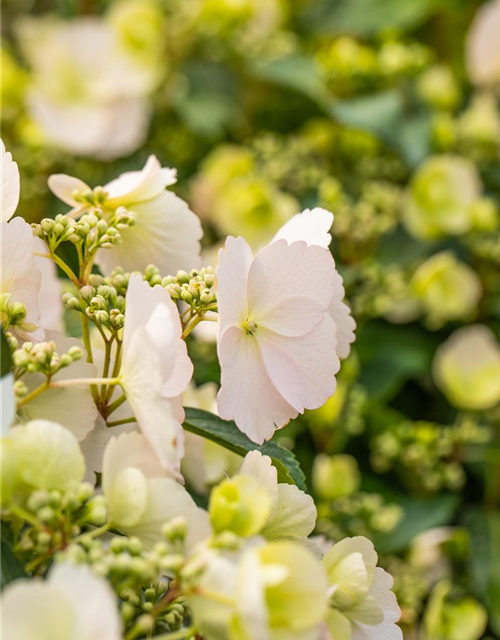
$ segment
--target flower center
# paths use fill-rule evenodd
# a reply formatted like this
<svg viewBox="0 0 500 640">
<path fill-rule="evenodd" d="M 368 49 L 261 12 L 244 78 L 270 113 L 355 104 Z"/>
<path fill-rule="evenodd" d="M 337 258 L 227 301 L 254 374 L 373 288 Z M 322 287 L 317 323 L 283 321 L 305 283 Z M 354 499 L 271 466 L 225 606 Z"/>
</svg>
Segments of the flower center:
<svg viewBox="0 0 500 640">
<path fill-rule="evenodd" d="M 242 326 L 243 330 L 249 335 L 253 336 L 258 328 L 257 324 L 247 318 L 243 323 Z"/>
</svg>

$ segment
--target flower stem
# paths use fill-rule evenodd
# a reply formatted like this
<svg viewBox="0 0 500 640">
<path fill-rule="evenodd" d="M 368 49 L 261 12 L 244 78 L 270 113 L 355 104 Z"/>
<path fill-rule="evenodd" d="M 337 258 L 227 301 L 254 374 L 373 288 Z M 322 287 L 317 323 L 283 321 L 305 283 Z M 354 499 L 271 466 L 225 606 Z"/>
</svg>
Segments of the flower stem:
<svg viewBox="0 0 500 640">
<path fill-rule="evenodd" d="M 35 256 L 43 258 L 50 259 L 56 263 L 59 267 L 68 277 L 74 286 L 79 289 L 80 284 L 78 279 L 76 275 L 66 264 L 66 263 L 53 252 L 47 254 L 35 252 Z"/>
<path fill-rule="evenodd" d="M 111 523 L 109 522 L 104 525 L 100 527 L 94 529 L 79 536 L 72 541 L 75 542 L 80 542 L 83 540 L 89 540 L 99 536 L 108 531 L 111 527 Z"/>
<path fill-rule="evenodd" d="M 22 406 L 28 403 L 42 393 L 48 389 L 50 384 L 48 377 L 45 382 L 35 389 L 33 391 L 17 402 L 17 407 Z"/>
<path fill-rule="evenodd" d="M 106 415 L 108 416 L 110 415 L 126 401 L 126 395 L 122 394 L 119 398 L 109 405 L 106 409 Z"/>
<path fill-rule="evenodd" d="M 124 424 L 128 424 L 136 422 L 136 418 L 132 416 L 132 417 L 124 419 L 108 422 L 107 423 L 107 427 L 112 427 L 119 426 Z"/>
<path fill-rule="evenodd" d="M 50 383 L 50 388 L 71 387 L 75 386 L 100 384 L 109 385 L 115 385 L 119 384 L 120 380 L 119 378 L 78 378 L 80 379 L 61 380 Z"/>
<path fill-rule="evenodd" d="M 181 629 L 181 630 L 165 634 L 159 636 L 155 636 L 155 640 L 184 640 L 189 637 L 194 633 L 195 629 L 194 627 L 189 627 L 191 628 Z"/>
</svg>

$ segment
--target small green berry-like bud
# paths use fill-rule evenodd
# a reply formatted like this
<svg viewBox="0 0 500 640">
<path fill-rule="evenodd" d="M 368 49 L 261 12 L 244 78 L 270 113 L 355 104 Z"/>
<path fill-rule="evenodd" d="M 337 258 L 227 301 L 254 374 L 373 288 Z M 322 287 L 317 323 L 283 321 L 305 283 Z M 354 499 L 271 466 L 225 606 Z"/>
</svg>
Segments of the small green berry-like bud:
<svg viewBox="0 0 500 640">
<path fill-rule="evenodd" d="M 180 295 L 180 296 L 184 302 L 185 301 L 187 304 L 191 305 L 193 302 L 193 298 L 192 294 L 188 291 L 183 289 Z"/>
<path fill-rule="evenodd" d="M 184 271 L 181 270 L 177 272 L 177 281 L 181 284 L 188 283 L 190 279 L 190 276 Z"/>
</svg>

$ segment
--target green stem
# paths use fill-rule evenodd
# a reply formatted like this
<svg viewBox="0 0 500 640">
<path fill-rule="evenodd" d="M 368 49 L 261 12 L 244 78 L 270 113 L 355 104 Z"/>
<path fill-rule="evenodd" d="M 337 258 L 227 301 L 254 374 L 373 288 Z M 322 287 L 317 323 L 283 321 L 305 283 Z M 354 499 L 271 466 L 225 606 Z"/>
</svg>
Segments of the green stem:
<svg viewBox="0 0 500 640">
<path fill-rule="evenodd" d="M 126 401 L 126 395 L 122 394 L 119 398 L 109 405 L 106 409 L 106 415 L 109 416 Z"/>
<path fill-rule="evenodd" d="M 17 505 L 11 504 L 9 507 L 10 512 L 20 518 L 28 522 L 32 525 L 36 527 L 42 527 L 42 523 L 32 514 L 21 507 Z"/>
<path fill-rule="evenodd" d="M 114 378 L 118 377 L 121 366 L 121 358 L 122 342 L 117 340 L 117 344 L 114 363 L 112 374 Z M 104 403 L 105 405 L 109 403 L 113 394 L 113 388 L 109 387 L 106 394 L 104 398 Z"/>
<path fill-rule="evenodd" d="M 61 269 L 68 277 L 74 286 L 79 289 L 80 284 L 78 279 L 76 275 L 54 252 L 50 252 L 50 254 L 46 254 L 35 252 L 35 255 L 39 257 L 53 260 Z"/>
<path fill-rule="evenodd" d="M 49 388 L 50 384 L 50 380 L 48 377 L 45 382 L 23 398 L 16 403 L 18 407 L 22 406 L 28 403 Z"/>
<path fill-rule="evenodd" d="M 91 342 L 90 337 L 90 332 L 88 318 L 82 313 L 80 314 L 82 333 L 82 338 L 87 354 L 87 363 L 93 363 L 93 358 Z M 90 390 L 95 403 L 98 404 L 99 397 L 98 390 L 96 385 L 91 385 Z"/>
<path fill-rule="evenodd" d="M 182 629 L 178 631 L 169 633 L 154 637 L 154 640 L 184 640 L 192 635 L 195 631 L 195 626 L 187 629 Z"/>
<path fill-rule="evenodd" d="M 185 328 L 182 334 L 182 339 L 186 339 L 197 325 L 203 320 L 203 316 L 196 316 Z"/>
<path fill-rule="evenodd" d="M 50 383 L 50 388 L 60 388 L 87 385 L 103 384 L 106 385 L 115 385 L 119 384 L 120 380 L 119 378 L 77 378 L 79 379 L 61 380 Z"/>
<path fill-rule="evenodd" d="M 111 523 L 109 522 L 104 525 L 83 534 L 75 538 L 72 542 L 80 542 L 83 540 L 90 540 L 103 534 L 107 532 L 111 527 Z"/>
<path fill-rule="evenodd" d="M 102 373 L 103 378 L 108 378 L 111 356 L 112 339 L 109 341 L 105 341 L 105 356 Z M 108 387 L 103 385 L 101 388 L 101 402 L 104 403 L 105 398 Z"/>
<path fill-rule="evenodd" d="M 107 423 L 107 427 L 112 427 L 119 426 L 125 424 L 129 424 L 134 423 L 137 421 L 135 417 L 132 417 L 124 419 L 108 422 Z"/>
</svg>

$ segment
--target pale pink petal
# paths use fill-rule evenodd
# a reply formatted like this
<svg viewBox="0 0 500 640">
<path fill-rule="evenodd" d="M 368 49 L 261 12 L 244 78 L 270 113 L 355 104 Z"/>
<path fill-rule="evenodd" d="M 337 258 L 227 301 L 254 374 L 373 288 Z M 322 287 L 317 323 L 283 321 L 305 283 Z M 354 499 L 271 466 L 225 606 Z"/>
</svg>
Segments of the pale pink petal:
<svg viewBox="0 0 500 640">
<path fill-rule="evenodd" d="M 134 171 L 122 173 L 119 177 L 105 185 L 104 189 L 108 194 L 108 202 L 111 206 L 116 207 L 121 205 L 126 206 L 132 203 L 137 203 L 154 198 L 163 192 L 165 188 L 174 184 L 177 180 L 177 169 L 163 168 L 155 155 L 150 155 L 144 167 L 141 171 Z"/>
<path fill-rule="evenodd" d="M 252 320 L 265 326 L 266 316 L 277 306 L 297 297 L 310 298 L 325 310 L 333 298 L 335 269 L 333 258 L 328 250 L 315 246 L 309 246 L 304 242 L 296 242 L 290 245 L 284 240 L 279 240 L 262 249 L 253 261 L 248 273 L 248 305 L 252 312 Z"/>
<path fill-rule="evenodd" d="M 8 221 L 14 214 L 18 206 L 20 194 L 20 177 L 17 163 L 13 161 L 11 153 L 6 151 L 4 143 L 0 140 L 1 153 L 2 157 L 1 162 L 1 169 L 2 173 L 1 180 L 1 221 Z"/>
<path fill-rule="evenodd" d="M 221 386 L 218 396 L 218 409 L 220 417 L 227 420 L 234 419 L 239 429 L 258 445 L 271 438 L 275 430 L 284 426 L 293 418 L 297 417 L 298 413 L 289 403 L 284 400 L 273 385 L 265 369 L 256 339 L 235 327 L 229 327 L 223 334 L 219 342 L 218 348 L 222 371 Z"/>
<path fill-rule="evenodd" d="M 75 177 L 64 174 L 53 174 L 48 179 L 48 185 L 53 194 L 63 202 L 72 207 L 82 207 L 82 203 L 75 200 L 73 193 L 78 190 L 81 194 L 90 191 L 90 187 L 81 180 Z"/>
<path fill-rule="evenodd" d="M 500 0 L 490 0 L 479 7 L 468 34 L 466 42 L 466 62 L 470 78 L 474 84 L 483 85 L 496 85 L 500 80 Z"/>
<path fill-rule="evenodd" d="M 259 328 L 261 321 L 263 327 L 284 336 L 301 336 L 308 333 L 317 325 L 321 322 L 324 316 L 324 307 L 310 298 L 304 297 L 294 297 L 283 301 L 270 308 L 267 309 L 265 313 L 251 312 L 250 317 Z"/>
<path fill-rule="evenodd" d="M 291 338 L 285 337 L 265 329 L 258 330 L 255 337 L 268 375 L 274 386 L 288 403 L 301 413 L 306 409 L 315 409 L 323 405 L 336 389 L 335 375 L 341 366 L 335 352 L 336 348 L 335 323 L 326 313 L 322 322 L 309 333 L 303 336 Z"/>
<path fill-rule="evenodd" d="M 41 280 L 38 303 L 40 315 L 40 322 L 43 328 L 47 330 L 56 330 L 61 331 L 63 328 L 62 280 L 57 276 L 57 269 L 55 264 L 52 260 L 35 256 L 35 264 L 41 275 Z M 47 247 L 40 238 L 34 238 L 34 243 L 35 251 L 39 253 L 47 253 Z"/>
<path fill-rule="evenodd" d="M 329 232 L 332 226 L 334 217 L 333 213 L 321 208 L 315 208 L 311 210 L 307 209 L 302 212 L 297 214 L 284 224 L 274 237 L 272 242 L 282 239 L 286 240 L 290 244 L 297 241 L 303 241 L 310 245 L 316 245 L 324 248 L 328 248 L 331 242 L 331 235 Z"/>
<path fill-rule="evenodd" d="M 240 237 L 236 238 L 228 237 L 224 248 L 219 251 L 219 263 L 217 271 L 218 293 L 218 305 L 220 316 L 219 326 L 221 334 L 229 325 L 238 325 L 245 320 L 248 314 L 247 293 L 247 285 L 248 273 L 253 259 L 250 247 L 246 241 Z"/>
<path fill-rule="evenodd" d="M 103 249 L 98 252 L 97 261 L 105 274 L 111 273 L 117 266 L 121 266 L 125 271 L 144 270 L 151 264 L 156 265 L 163 275 L 175 274 L 180 268 L 187 271 L 200 267 L 200 240 L 203 234 L 199 219 L 190 209 L 186 202 L 170 191 L 165 191 L 152 200 L 134 205 L 129 209 L 137 214 L 137 223 L 132 227 L 121 231 L 122 243 L 110 249 Z"/>
<path fill-rule="evenodd" d="M 337 328 L 337 355 L 342 359 L 346 358 L 349 354 L 351 349 L 351 345 L 355 340 L 355 335 L 356 323 L 354 319 L 351 315 L 351 310 L 343 301 L 345 293 L 343 283 L 343 279 L 336 270 L 334 282 L 334 295 L 331 303 L 329 307 L 329 312 L 334 321 Z"/>
</svg>

